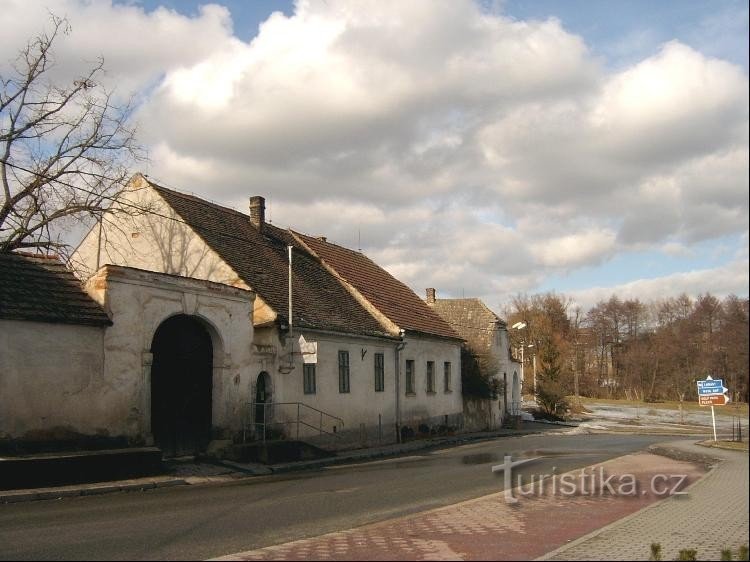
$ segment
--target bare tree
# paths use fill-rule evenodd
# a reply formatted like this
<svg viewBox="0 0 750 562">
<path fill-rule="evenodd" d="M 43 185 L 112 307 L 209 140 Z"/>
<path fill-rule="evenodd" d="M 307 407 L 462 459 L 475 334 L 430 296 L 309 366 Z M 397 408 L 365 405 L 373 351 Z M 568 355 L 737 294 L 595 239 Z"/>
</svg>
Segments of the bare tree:
<svg viewBox="0 0 750 562">
<path fill-rule="evenodd" d="M 54 83 L 49 79 L 55 64 L 53 50 L 54 42 L 71 31 L 67 20 L 52 15 L 50 32 L 43 32 L 29 41 L 12 64 L 9 76 L 0 76 L 0 179 L 3 197 L 0 209 L 0 253 L 25 248 L 62 252 L 66 246 L 62 234 L 79 221 L 101 218 L 130 175 L 129 165 L 143 158 L 143 152 L 135 141 L 134 130 L 129 124 L 132 108 L 130 101 L 118 106 L 113 95 L 97 82 L 104 73 L 103 60 L 99 58 L 83 75 Z"/>
</svg>

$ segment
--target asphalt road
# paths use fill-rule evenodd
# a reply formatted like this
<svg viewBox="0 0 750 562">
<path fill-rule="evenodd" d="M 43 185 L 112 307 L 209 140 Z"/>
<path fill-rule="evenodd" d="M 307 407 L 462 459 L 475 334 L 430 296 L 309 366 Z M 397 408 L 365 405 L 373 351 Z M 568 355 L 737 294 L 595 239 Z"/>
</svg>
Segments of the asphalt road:
<svg viewBox="0 0 750 562">
<path fill-rule="evenodd" d="M 255 478 L 224 484 L 195 486 L 17 504 L 0 505 L 0 560 L 119 559 L 204 559 L 262 547 L 352 527 L 454 503 L 502 490 L 503 478 L 491 472 L 491 466 L 502 462 L 504 454 L 512 454 L 514 458 L 544 456 L 542 460 L 517 471 L 536 474 L 550 472 L 554 465 L 559 473 L 643 449 L 653 443 L 666 440 L 664 436 L 629 435 L 547 435 L 504 438 L 401 458 L 283 476 Z"/>
</svg>

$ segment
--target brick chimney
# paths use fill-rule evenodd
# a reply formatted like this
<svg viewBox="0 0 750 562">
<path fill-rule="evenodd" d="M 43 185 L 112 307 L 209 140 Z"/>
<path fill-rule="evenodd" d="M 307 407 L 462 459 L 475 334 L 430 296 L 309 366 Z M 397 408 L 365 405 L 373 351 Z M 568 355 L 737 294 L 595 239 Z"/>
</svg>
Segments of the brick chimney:
<svg viewBox="0 0 750 562">
<path fill-rule="evenodd" d="M 262 233 L 265 223 L 265 199 L 261 196 L 251 196 L 249 205 L 250 215 L 250 222 L 255 229 Z"/>
<path fill-rule="evenodd" d="M 426 302 L 429 304 L 434 304 L 436 300 L 436 292 L 435 288 L 427 288 L 426 291 Z"/>
</svg>

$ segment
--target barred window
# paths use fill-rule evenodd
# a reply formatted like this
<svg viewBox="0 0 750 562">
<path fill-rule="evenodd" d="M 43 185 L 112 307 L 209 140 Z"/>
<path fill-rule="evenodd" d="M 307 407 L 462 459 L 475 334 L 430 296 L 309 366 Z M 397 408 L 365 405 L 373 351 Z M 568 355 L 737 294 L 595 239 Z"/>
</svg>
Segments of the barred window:
<svg viewBox="0 0 750 562">
<path fill-rule="evenodd" d="M 444 362 L 444 392 L 448 393 L 452 391 L 451 370 L 451 362 Z"/>
<path fill-rule="evenodd" d="M 374 353 L 374 362 L 375 392 L 384 392 L 384 353 Z"/>
<path fill-rule="evenodd" d="M 304 394 L 316 394 L 316 364 L 303 364 L 303 376 Z"/>
<path fill-rule="evenodd" d="M 434 365 L 434 361 L 427 361 L 426 368 L 426 393 L 435 393 L 435 380 Z"/>
<path fill-rule="evenodd" d="M 414 368 L 415 364 L 414 360 L 406 360 L 405 367 L 405 390 L 406 394 L 415 394 L 415 370 Z"/>
<path fill-rule="evenodd" d="M 340 350 L 338 353 L 339 361 L 339 393 L 350 393 L 350 380 L 349 357 L 349 351 Z"/>
</svg>

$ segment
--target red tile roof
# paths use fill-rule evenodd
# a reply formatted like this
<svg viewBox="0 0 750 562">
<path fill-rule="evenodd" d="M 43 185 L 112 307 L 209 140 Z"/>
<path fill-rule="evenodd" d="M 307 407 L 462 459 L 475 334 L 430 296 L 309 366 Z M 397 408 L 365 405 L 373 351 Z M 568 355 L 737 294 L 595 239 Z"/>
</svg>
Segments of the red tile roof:
<svg viewBox="0 0 750 562">
<path fill-rule="evenodd" d="M 251 225 L 249 215 L 185 194 L 150 183 L 166 202 L 240 277 L 252 289 L 275 310 L 281 322 L 286 322 L 288 314 L 288 259 L 287 246 L 292 245 L 295 249 L 293 256 L 293 318 L 295 326 L 361 335 L 390 336 L 384 328 L 317 259 L 306 251 L 289 232 L 266 223 L 262 232 Z"/>
<path fill-rule="evenodd" d="M 363 254 L 310 236 L 295 233 L 313 252 L 352 286 L 380 312 L 401 328 L 410 331 L 452 339 L 462 339 L 449 325 L 409 288 Z"/>
<path fill-rule="evenodd" d="M 0 318 L 10 320 L 19 320 L 95 326 L 103 326 L 112 324 L 106 313 L 82 288 L 80 283 L 58 258 L 9 253 L 11 254 L 0 254 Z"/>
</svg>

